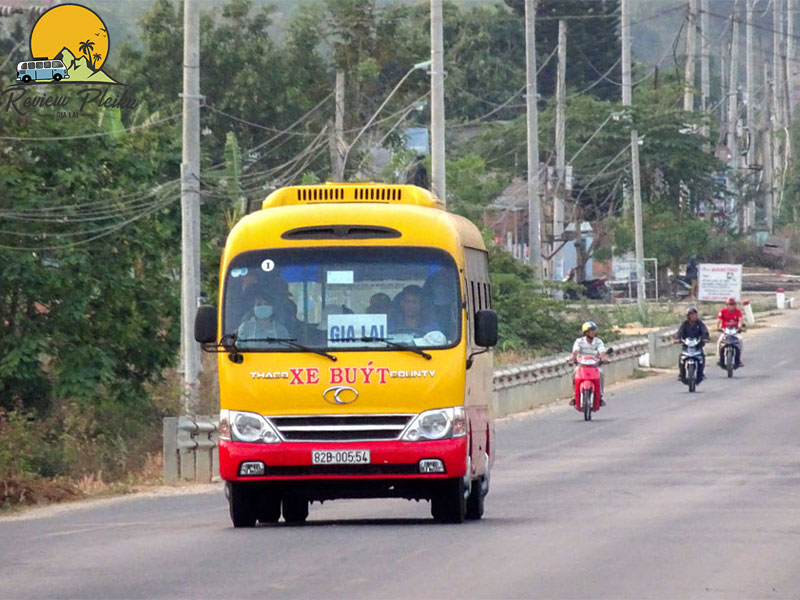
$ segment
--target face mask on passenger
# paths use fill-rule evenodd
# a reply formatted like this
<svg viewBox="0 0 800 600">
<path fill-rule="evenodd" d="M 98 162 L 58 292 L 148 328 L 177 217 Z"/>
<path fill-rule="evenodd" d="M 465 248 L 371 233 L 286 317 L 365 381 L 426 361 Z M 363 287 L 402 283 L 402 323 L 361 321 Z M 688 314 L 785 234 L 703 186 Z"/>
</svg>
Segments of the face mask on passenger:
<svg viewBox="0 0 800 600">
<path fill-rule="evenodd" d="M 258 304 L 254 306 L 254 313 L 257 318 L 262 319 L 267 319 L 271 317 L 273 313 L 273 306 L 268 304 Z"/>
</svg>

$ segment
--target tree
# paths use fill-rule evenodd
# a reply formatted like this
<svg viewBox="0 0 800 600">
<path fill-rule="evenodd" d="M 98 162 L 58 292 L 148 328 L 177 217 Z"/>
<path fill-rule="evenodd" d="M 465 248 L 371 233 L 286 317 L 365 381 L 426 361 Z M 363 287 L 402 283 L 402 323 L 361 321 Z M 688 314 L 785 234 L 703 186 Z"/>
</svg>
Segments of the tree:
<svg viewBox="0 0 800 600">
<path fill-rule="evenodd" d="M 152 429 L 160 415 L 149 395 L 149 386 L 161 379 L 164 369 L 175 362 L 178 345 L 178 281 L 174 275 L 179 262 L 174 240 L 179 240 L 175 186 L 160 193 L 152 192 L 154 182 L 178 175 L 177 132 L 141 129 L 134 135 L 117 134 L 94 137 L 91 144 L 69 136 L 85 133 L 84 123 L 29 115 L 2 120 L 0 136 L 49 139 L 1 142 L 6 159 L 0 166 L 0 210 L 3 216 L 0 237 L 0 345 L 5 349 L 0 357 L 0 410 L 34 411 L 40 420 L 69 414 L 70 423 L 60 425 L 89 445 L 110 443 L 101 451 L 110 461 L 99 466 L 113 476 L 116 467 L 129 459 L 122 446 Z M 54 474 L 79 471 L 82 465 L 70 463 L 67 455 L 53 451 L 41 473 Z M 53 448 L 66 439 L 58 429 L 46 432 Z"/>
<path fill-rule="evenodd" d="M 558 301 L 541 295 L 535 284 L 531 267 L 515 258 L 501 247 L 494 244 L 489 244 L 489 266 L 492 289 L 493 307 L 498 315 L 500 350 L 516 350 L 530 348 L 547 351 L 562 351 L 568 349 L 575 337 L 574 328 L 559 313 L 563 308 Z"/>
<path fill-rule="evenodd" d="M 643 219 L 647 226 L 647 234 L 644 238 L 644 252 L 646 257 L 657 259 L 660 268 L 667 267 L 674 273 L 679 273 L 681 265 L 685 264 L 691 255 L 702 256 L 709 250 L 712 230 L 710 223 L 691 214 L 681 215 L 677 207 L 665 205 L 664 203 L 652 203 L 644 207 Z M 614 219 L 608 224 L 611 231 L 610 239 L 617 250 L 622 253 L 633 250 L 633 233 L 632 222 L 628 219 Z"/>
<path fill-rule="evenodd" d="M 79 46 L 79 52 L 86 54 L 87 64 L 90 68 L 93 68 L 92 53 L 94 49 L 95 43 L 89 40 L 84 41 L 86 42 L 81 42 Z"/>
<path fill-rule="evenodd" d="M 549 55 L 558 44 L 558 20 L 564 18 L 568 24 L 567 69 L 566 77 L 571 87 L 606 100 L 615 100 L 620 94 L 621 69 L 618 63 L 621 52 L 618 35 L 619 27 L 619 0 L 538 0 L 537 11 L 537 55 L 543 57 Z M 554 93 L 556 82 L 556 61 L 551 61 L 543 70 L 539 77 L 541 93 Z M 525 0 L 504 0 L 520 19 L 524 19 Z"/>
</svg>

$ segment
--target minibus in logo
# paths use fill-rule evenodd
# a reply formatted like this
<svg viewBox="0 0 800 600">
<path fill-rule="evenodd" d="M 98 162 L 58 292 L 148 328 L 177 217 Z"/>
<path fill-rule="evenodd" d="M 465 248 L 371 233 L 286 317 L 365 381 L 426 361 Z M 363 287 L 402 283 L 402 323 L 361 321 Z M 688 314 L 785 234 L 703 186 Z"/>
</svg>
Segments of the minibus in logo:
<svg viewBox="0 0 800 600">
<path fill-rule="evenodd" d="M 17 68 L 17 80 L 27 83 L 35 81 L 52 81 L 56 82 L 70 77 L 62 61 L 43 58 L 35 59 L 18 63 Z"/>
<path fill-rule="evenodd" d="M 243 218 L 230 232 L 221 261 L 219 307 L 199 306 L 195 322 L 195 337 L 206 351 L 217 352 L 220 392 L 219 459 L 232 521 L 236 528 L 279 521 L 300 522 L 308 518 L 310 502 L 341 498 L 394 497 L 430 501 L 433 518 L 450 523 L 482 517 L 495 445 L 491 409 L 492 375 L 491 349 L 497 341 L 497 319 L 492 307 L 487 254 L 480 231 L 467 219 L 447 212 L 429 191 L 412 185 L 328 184 L 281 188 L 268 196 L 260 210 Z"/>
</svg>

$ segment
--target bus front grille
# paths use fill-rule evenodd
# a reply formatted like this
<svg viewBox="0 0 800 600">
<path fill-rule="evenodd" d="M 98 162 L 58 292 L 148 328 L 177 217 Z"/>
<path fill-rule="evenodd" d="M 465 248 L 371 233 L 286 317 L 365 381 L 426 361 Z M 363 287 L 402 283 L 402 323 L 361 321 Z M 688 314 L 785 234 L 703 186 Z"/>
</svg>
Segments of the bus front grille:
<svg viewBox="0 0 800 600">
<path fill-rule="evenodd" d="M 397 440 L 410 422 L 414 415 L 348 415 L 346 416 L 289 416 L 273 417 L 269 419 L 271 423 L 285 441 L 292 441 L 337 442 Z"/>
</svg>

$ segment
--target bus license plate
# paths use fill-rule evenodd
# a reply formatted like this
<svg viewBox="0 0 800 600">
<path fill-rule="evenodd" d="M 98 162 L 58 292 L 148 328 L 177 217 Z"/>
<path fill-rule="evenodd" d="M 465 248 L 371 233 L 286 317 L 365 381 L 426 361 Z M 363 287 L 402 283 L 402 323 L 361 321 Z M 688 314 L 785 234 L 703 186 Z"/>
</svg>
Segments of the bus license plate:
<svg viewBox="0 0 800 600">
<path fill-rule="evenodd" d="M 370 464 L 370 450 L 314 450 L 312 453 L 312 464 L 316 465 L 323 464 Z"/>
</svg>

